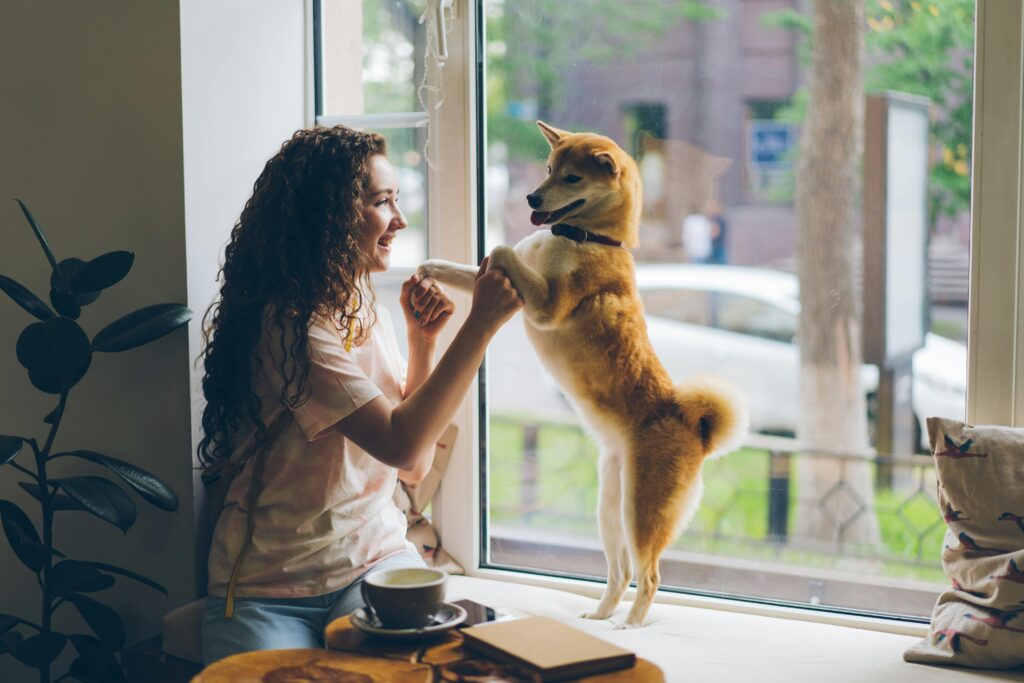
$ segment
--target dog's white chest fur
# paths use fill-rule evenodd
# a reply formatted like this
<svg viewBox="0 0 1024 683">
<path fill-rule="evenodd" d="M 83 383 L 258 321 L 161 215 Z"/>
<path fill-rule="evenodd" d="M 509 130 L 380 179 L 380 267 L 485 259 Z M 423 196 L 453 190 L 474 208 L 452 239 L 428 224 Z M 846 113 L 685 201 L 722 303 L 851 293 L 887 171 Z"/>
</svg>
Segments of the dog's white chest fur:
<svg viewBox="0 0 1024 683">
<path fill-rule="evenodd" d="M 619 442 L 621 438 L 614 428 L 607 424 L 597 407 L 572 390 L 575 384 L 571 374 L 579 369 L 573 360 L 580 347 L 579 331 L 572 324 L 543 329 L 532 324 L 528 316 L 524 320 L 526 331 L 541 361 L 559 385 L 571 398 L 586 428 L 603 442 L 610 444 Z M 571 273 L 581 266 L 578 256 L 578 243 L 563 237 L 556 236 L 547 230 L 540 230 L 518 242 L 514 249 L 517 255 L 529 266 L 548 280 Z"/>
<path fill-rule="evenodd" d="M 548 230 L 539 230 L 520 241 L 514 248 L 518 256 L 528 265 L 539 273 L 548 278 L 557 277 L 574 271 L 579 266 L 576 249 L 577 245 L 569 239 L 556 236 Z"/>
</svg>

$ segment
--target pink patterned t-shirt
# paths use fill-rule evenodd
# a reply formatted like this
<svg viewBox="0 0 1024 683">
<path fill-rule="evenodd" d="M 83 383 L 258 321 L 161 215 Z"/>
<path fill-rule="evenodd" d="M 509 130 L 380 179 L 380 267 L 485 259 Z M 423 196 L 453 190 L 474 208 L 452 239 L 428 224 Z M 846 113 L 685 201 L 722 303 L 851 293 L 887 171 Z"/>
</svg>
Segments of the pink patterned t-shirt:
<svg viewBox="0 0 1024 683">
<path fill-rule="evenodd" d="M 334 321 L 311 322 L 307 348 L 311 360 L 309 400 L 293 409 L 293 419 L 266 453 L 263 490 L 255 510 L 253 536 L 242 565 L 236 589 L 236 596 L 279 598 L 325 595 L 349 585 L 372 565 L 386 557 L 415 549 L 406 540 L 407 521 L 393 501 L 398 470 L 382 463 L 343 436 L 336 423 L 381 394 L 394 404 L 401 402 L 405 370 L 388 311 L 381 309 L 366 341 L 346 351 L 342 332 Z M 233 480 L 214 533 L 209 560 L 209 594 L 225 596 L 230 575 L 245 536 L 245 503 L 252 468 L 251 463 Z M 262 368 L 253 386 L 262 403 L 264 424 L 270 424 L 280 410 L 281 375 L 270 354 L 280 354 L 281 333 L 265 332 L 260 345 Z M 253 432 L 241 438 L 238 448 L 250 448 Z"/>
</svg>

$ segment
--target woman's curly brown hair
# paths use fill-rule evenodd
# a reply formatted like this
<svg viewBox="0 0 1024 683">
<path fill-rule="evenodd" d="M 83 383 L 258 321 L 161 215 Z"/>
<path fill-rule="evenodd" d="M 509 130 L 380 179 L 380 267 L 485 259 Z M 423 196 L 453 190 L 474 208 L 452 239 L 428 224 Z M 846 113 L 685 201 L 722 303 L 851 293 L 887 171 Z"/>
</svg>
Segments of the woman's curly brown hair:
<svg viewBox="0 0 1024 683">
<path fill-rule="evenodd" d="M 256 349 L 268 315 L 270 323 L 291 334 L 281 335 L 281 365 L 277 368 L 284 380 L 280 395 L 282 404 L 293 407 L 308 399 L 310 367 L 307 332 L 311 318 L 338 319 L 358 344 L 373 326 L 374 294 L 355 232 L 361 225 L 371 157 L 387 153 L 383 137 L 338 126 L 297 131 L 266 164 L 231 234 L 220 275 L 223 280 L 219 297 L 204 315 L 204 377 L 201 385 L 207 402 L 202 417 L 204 435 L 197 448 L 201 463 L 231 456 L 239 430 L 254 425 L 261 440 L 265 435 L 260 401 L 251 384 L 259 369 Z M 369 312 L 365 326 L 356 314 L 365 307 Z M 283 349 L 285 337 L 292 341 Z"/>
</svg>

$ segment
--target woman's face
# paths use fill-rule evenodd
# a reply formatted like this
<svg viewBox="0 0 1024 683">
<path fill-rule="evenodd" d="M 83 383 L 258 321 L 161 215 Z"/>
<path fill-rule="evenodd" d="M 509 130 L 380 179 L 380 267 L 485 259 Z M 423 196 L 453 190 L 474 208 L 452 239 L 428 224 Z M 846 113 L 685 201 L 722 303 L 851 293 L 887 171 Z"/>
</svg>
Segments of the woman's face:
<svg viewBox="0 0 1024 683">
<path fill-rule="evenodd" d="M 390 264 L 391 244 L 398 230 L 404 229 L 408 225 L 404 215 L 398 206 L 398 198 L 397 173 L 384 155 L 375 155 L 370 161 L 369 185 L 364 199 L 364 218 L 360 233 L 357 238 L 364 252 L 368 256 L 367 271 L 372 272 L 379 272 L 387 270 Z"/>
</svg>

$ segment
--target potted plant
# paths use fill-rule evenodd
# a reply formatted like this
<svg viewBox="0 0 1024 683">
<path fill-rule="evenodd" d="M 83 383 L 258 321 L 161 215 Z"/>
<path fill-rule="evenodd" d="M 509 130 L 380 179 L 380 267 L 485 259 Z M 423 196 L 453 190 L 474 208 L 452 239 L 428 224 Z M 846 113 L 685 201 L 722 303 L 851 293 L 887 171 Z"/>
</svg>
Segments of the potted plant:
<svg viewBox="0 0 1024 683">
<path fill-rule="evenodd" d="M 69 643 L 78 652 L 68 671 L 57 679 L 73 678 L 83 681 L 124 681 L 124 673 L 116 654 L 125 646 L 125 629 L 119 614 L 92 596 L 113 586 L 116 577 L 128 578 L 167 594 L 161 584 L 129 570 L 104 563 L 68 558 L 52 541 L 57 513 L 86 512 L 127 532 L 137 519 L 136 505 L 124 488 L 132 490 L 144 501 L 168 512 L 178 509 L 177 495 L 155 476 L 123 460 L 88 450 L 54 450 L 54 441 L 63 418 L 69 392 L 87 373 L 94 353 L 115 353 L 135 348 L 163 336 L 187 323 L 193 314 L 186 306 L 172 303 L 143 307 L 110 323 L 90 339 L 77 321 L 84 307 L 94 302 L 103 291 L 126 277 L 134 262 L 133 252 L 116 250 L 87 261 L 71 257 L 58 261 L 29 209 L 17 200 L 51 267 L 49 305 L 15 280 L 0 274 L 0 289 L 35 319 L 18 337 L 16 352 L 34 388 L 57 397 L 57 406 L 41 420 L 47 425 L 43 443 L 29 436 L 0 435 L 0 465 L 20 474 L 19 486 L 39 505 L 41 526 L 38 530 L 24 510 L 14 501 L 0 499 L 0 520 L 7 540 L 18 559 L 35 577 L 42 592 L 39 621 L 0 612 L 0 655 L 8 654 L 39 671 L 40 682 L 49 683 L 52 664 Z M 61 609 L 76 609 L 91 629 L 91 634 L 65 634 L 53 628 L 54 613 Z M 61 461 L 86 461 L 114 476 L 61 476 L 54 471 Z"/>
</svg>

